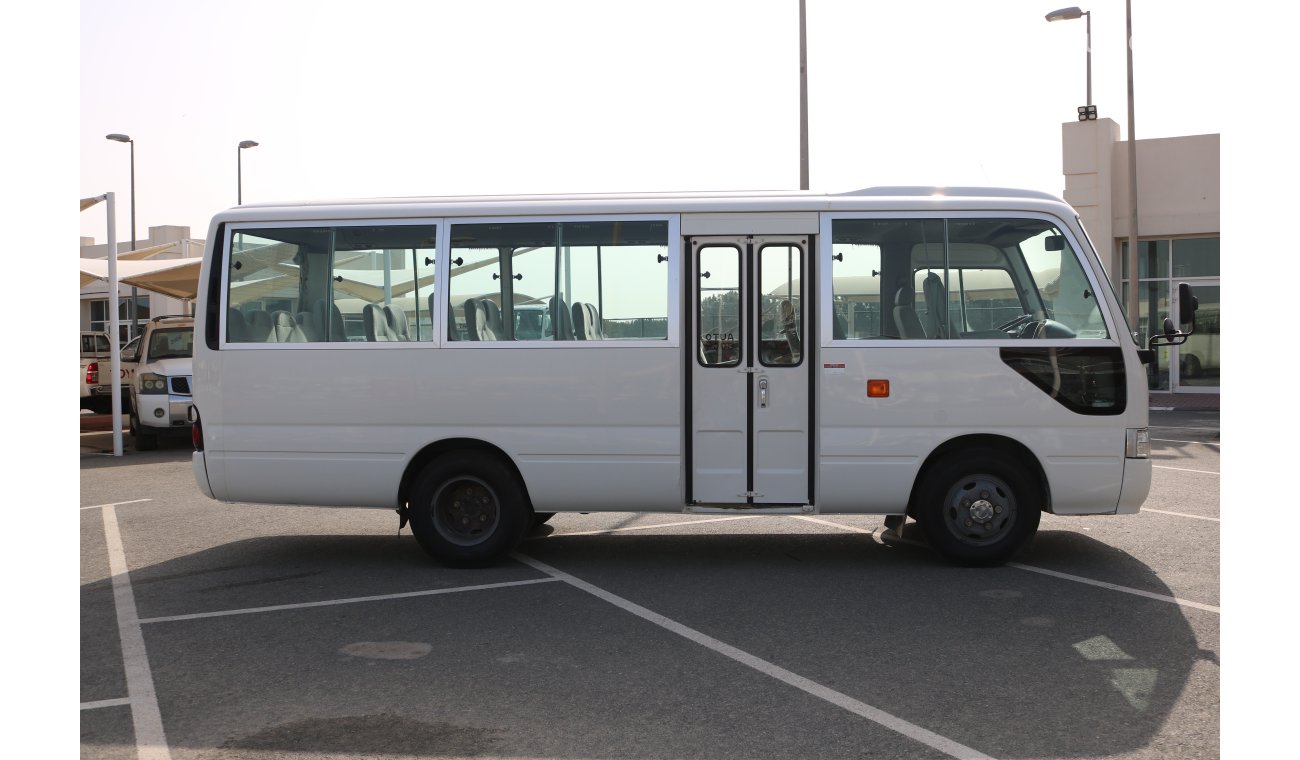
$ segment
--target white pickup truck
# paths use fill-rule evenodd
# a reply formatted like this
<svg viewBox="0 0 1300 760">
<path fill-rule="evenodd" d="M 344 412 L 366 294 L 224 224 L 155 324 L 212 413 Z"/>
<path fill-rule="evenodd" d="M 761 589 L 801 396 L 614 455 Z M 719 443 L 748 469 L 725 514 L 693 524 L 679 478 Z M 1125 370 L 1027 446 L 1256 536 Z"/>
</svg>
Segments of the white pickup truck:
<svg viewBox="0 0 1300 760">
<path fill-rule="evenodd" d="M 157 448 L 160 436 L 189 436 L 192 424 L 190 420 L 192 367 L 193 318 L 186 316 L 160 316 L 150 319 L 141 335 L 124 346 L 121 355 L 123 386 L 129 386 L 129 422 L 136 449 L 142 451 Z"/>
<path fill-rule="evenodd" d="M 100 332 L 81 331 L 80 379 L 80 408 L 100 412 L 111 412 L 111 390 L 110 347 L 108 334 Z"/>
</svg>

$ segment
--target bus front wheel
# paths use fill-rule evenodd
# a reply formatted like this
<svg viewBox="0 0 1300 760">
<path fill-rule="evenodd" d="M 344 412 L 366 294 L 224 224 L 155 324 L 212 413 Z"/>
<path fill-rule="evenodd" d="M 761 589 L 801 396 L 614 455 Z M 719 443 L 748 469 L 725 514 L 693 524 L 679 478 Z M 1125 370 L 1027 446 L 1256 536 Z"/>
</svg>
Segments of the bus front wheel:
<svg viewBox="0 0 1300 760">
<path fill-rule="evenodd" d="M 1041 514 L 1031 482 L 1011 458 L 981 453 L 951 455 L 937 462 L 924 476 L 918 494 L 917 517 L 930 545 L 946 558 L 963 565 L 996 565 L 1004 563 L 1017 553 L 1036 532 Z"/>
<path fill-rule="evenodd" d="M 425 466 L 414 485 L 409 506 L 412 531 L 424 551 L 443 564 L 458 567 L 474 567 L 492 564 L 503 558 L 519 544 L 531 523 L 531 513 L 522 489 L 508 468 L 489 456 L 467 453 L 455 453 L 442 456 Z"/>
</svg>

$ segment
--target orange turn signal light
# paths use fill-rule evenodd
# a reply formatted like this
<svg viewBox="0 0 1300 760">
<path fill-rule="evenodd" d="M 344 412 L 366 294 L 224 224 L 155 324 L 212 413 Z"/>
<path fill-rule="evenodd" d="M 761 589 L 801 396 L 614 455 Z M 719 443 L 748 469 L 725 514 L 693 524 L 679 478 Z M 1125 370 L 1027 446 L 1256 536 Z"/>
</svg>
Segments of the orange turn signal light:
<svg viewBox="0 0 1300 760">
<path fill-rule="evenodd" d="M 869 398 L 885 398 L 890 396 L 890 382 L 886 379 L 871 379 L 867 381 L 867 394 Z"/>
</svg>

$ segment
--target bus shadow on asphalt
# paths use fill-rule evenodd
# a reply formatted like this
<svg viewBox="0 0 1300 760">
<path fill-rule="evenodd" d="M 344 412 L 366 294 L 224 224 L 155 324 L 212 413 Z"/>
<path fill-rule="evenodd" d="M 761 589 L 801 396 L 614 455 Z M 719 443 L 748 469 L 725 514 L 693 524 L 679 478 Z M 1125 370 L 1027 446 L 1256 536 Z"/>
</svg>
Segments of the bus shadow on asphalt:
<svg viewBox="0 0 1300 760">
<path fill-rule="evenodd" d="M 1140 749 L 1159 733 L 1203 653 L 1182 609 L 1175 605 L 1005 567 L 965 568 L 945 563 L 923 546 L 882 544 L 865 534 L 770 532 L 748 525 L 746 533 L 549 535 L 525 541 L 518 552 L 674 621 L 929 730 L 1001 758 L 1122 754 Z M 223 714 L 231 732 L 265 751 L 314 753 L 340 750 L 336 733 L 303 729 L 347 712 L 358 698 L 382 700 L 387 681 L 351 682 L 344 695 L 320 686 L 347 678 L 330 629 L 341 625 L 350 637 L 378 641 L 424 629 L 430 656 L 405 666 L 420 671 L 440 666 L 437 699 L 351 718 L 346 751 L 363 755 L 427 748 L 428 726 L 451 726 L 434 704 L 471 696 L 479 706 L 475 723 L 503 754 L 530 755 L 528 738 L 512 730 L 511 715 L 562 716 L 581 702 L 560 671 L 545 670 L 551 686 L 522 693 L 512 687 L 519 676 L 503 671 L 495 683 L 468 661 L 501 656 L 506 646 L 520 662 L 550 662 L 560 641 L 571 642 L 577 653 L 592 649 L 590 668 L 608 667 L 598 652 L 650 646 L 632 662 L 697 647 L 563 581 L 505 587 L 548 578 L 543 571 L 512 560 L 484 569 L 449 569 L 426 558 L 410 534 L 270 536 L 235 541 L 131 571 L 131 579 L 148 640 L 164 716 L 175 716 L 166 733 L 179 746 L 202 744 L 183 716 Z M 1169 593 L 1146 566 L 1118 549 L 1069 531 L 1045 531 L 1019 560 L 1108 568 L 1107 579 Z M 290 715 L 252 722 L 229 700 L 227 687 L 258 694 L 257 701 L 298 705 Z M 607 756 L 665 759 L 651 744 L 629 755 L 626 747 L 603 747 Z M 180 623 L 150 621 L 157 617 L 224 611 L 240 613 Z M 662 691 L 642 694 L 648 705 L 676 703 L 682 698 L 667 683 Z M 735 678 L 736 662 L 707 655 L 719 678 Z M 300 671 L 312 677 L 290 685 L 264 673 Z M 317 608 L 259 612 L 257 608 L 332 601 Z M 112 596 L 110 583 L 102 579 L 82 590 Z M 630 630 L 639 638 L 619 644 L 603 638 Z M 594 749 L 585 743 L 572 757 L 585 757 Z M 183 701 L 186 709 L 169 711 L 169 700 Z M 626 730 L 639 730 L 632 715 Z"/>
</svg>

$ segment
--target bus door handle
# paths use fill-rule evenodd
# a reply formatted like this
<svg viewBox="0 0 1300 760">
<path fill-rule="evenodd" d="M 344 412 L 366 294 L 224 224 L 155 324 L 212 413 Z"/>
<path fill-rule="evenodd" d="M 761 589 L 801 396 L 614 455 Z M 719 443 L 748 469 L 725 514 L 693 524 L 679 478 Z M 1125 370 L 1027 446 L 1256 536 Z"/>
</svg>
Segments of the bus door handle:
<svg viewBox="0 0 1300 760">
<path fill-rule="evenodd" d="M 768 407 L 769 399 L 769 379 L 766 377 L 760 377 L 758 381 L 759 399 L 759 408 L 764 409 Z"/>
</svg>

